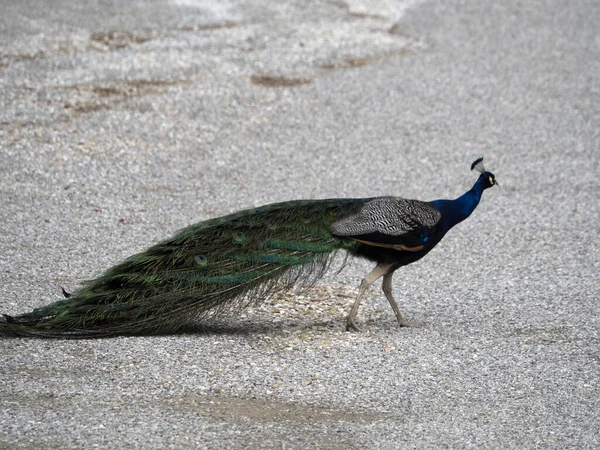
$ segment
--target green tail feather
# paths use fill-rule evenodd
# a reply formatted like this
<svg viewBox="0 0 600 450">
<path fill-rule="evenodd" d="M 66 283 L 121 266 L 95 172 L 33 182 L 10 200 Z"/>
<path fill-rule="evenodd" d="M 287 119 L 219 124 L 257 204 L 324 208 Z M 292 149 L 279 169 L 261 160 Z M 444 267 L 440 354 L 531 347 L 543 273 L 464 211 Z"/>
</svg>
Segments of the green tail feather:
<svg viewBox="0 0 600 450">
<path fill-rule="evenodd" d="M 173 237 L 111 268 L 68 298 L 16 317 L 6 316 L 0 323 L 0 334 L 81 338 L 122 335 L 168 333 L 177 331 L 193 320 L 244 307 L 267 296 L 274 291 L 288 288 L 298 282 L 313 282 L 324 274 L 333 254 L 340 249 L 351 250 L 357 242 L 333 236 L 328 230 L 332 222 L 357 211 L 366 199 L 336 199 L 317 201 L 297 201 L 269 205 L 202 222 L 181 231 Z"/>
</svg>

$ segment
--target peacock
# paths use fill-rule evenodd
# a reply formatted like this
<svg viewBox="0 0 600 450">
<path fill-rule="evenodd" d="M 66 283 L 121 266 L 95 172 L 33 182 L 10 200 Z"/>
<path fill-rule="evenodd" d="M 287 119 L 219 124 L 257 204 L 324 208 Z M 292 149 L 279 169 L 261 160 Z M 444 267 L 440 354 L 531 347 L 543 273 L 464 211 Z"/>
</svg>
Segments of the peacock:
<svg viewBox="0 0 600 450">
<path fill-rule="evenodd" d="M 377 264 L 361 282 L 357 296 L 346 319 L 346 330 L 361 331 L 356 319 L 359 306 L 366 292 L 375 281 L 382 278 L 382 289 L 393 310 L 398 326 L 404 326 L 405 322 L 392 293 L 392 276 L 397 269 L 421 259 L 434 248 L 451 228 L 468 217 L 477 206 L 484 190 L 497 184 L 495 176 L 484 169 L 482 157 L 470 166 L 481 174 L 471 189 L 455 200 L 420 201 L 388 196 L 384 197 L 289 201 L 250 209 L 198 223 L 180 231 L 172 237 L 114 266 L 95 279 L 85 282 L 77 292 L 70 294 L 63 290 L 65 298 L 25 314 L 0 318 L 0 334 L 53 338 L 82 338 L 175 333 L 192 321 L 248 306 L 276 291 L 287 289 L 298 283 L 312 283 L 326 272 L 335 253 L 342 250 L 348 255 L 369 259 Z"/>
</svg>

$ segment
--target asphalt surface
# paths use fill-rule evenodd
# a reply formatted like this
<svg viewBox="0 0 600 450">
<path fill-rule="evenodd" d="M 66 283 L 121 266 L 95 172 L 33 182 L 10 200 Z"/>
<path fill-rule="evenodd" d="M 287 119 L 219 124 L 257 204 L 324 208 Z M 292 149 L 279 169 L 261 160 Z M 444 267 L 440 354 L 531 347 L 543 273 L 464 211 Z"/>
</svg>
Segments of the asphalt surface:
<svg viewBox="0 0 600 450">
<path fill-rule="evenodd" d="M 190 224 L 242 208 L 289 199 L 394 195 L 427 200 L 461 195 L 476 180 L 468 165 L 481 155 L 502 186 L 488 190 L 472 217 L 452 230 L 427 258 L 396 273 L 393 288 L 411 327 L 399 329 L 380 289 L 373 288 L 358 317 L 366 332 L 345 333 L 343 319 L 370 264 L 357 260 L 311 289 L 277 297 L 252 310 L 177 335 L 80 341 L 0 339 L 0 448 L 39 449 L 54 448 L 600 448 L 600 326 L 600 205 L 598 200 L 600 132 L 600 7 L 596 1 L 397 1 L 253 2 L 193 0 L 133 2 L 0 1 L 0 8 L 0 313 L 17 314 L 59 299 L 61 286 L 71 289 L 115 263 Z"/>
</svg>

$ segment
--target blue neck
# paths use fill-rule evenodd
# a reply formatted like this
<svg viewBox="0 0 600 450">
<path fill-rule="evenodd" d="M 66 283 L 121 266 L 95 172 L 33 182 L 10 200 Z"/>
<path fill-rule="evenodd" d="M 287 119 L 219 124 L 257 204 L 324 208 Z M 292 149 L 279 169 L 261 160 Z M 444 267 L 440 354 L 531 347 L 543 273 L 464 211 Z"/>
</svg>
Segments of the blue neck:
<svg viewBox="0 0 600 450">
<path fill-rule="evenodd" d="M 442 213 L 442 236 L 450 229 L 454 226 L 467 218 L 476 208 L 481 198 L 482 193 L 484 189 L 484 184 L 483 177 L 480 176 L 471 189 L 457 199 L 451 200 L 436 200 L 429 203 Z"/>
</svg>

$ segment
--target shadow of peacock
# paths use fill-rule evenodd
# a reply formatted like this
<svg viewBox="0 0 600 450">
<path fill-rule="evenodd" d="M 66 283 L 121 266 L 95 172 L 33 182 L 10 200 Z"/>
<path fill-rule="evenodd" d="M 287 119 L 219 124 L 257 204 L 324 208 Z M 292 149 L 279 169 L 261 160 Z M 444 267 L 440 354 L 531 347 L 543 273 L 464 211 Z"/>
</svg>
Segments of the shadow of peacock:
<svg viewBox="0 0 600 450">
<path fill-rule="evenodd" d="M 276 291 L 288 289 L 298 283 L 311 283 L 324 275 L 335 253 L 341 250 L 376 263 L 374 269 L 362 280 L 357 297 L 346 319 L 346 330 L 360 331 L 355 317 L 364 294 L 376 280 L 382 278 L 382 289 L 401 327 L 405 322 L 392 293 L 392 276 L 397 269 L 421 259 L 436 246 L 450 229 L 468 217 L 478 205 L 484 190 L 497 184 L 494 175 L 483 168 L 483 158 L 479 158 L 470 167 L 481 174 L 471 189 L 456 199 L 425 202 L 394 197 L 289 201 L 246 210 L 202 222 L 182 230 L 172 237 L 116 265 L 72 294 L 64 293 L 66 298 L 24 314 L 0 318 L 0 333 L 5 335 L 56 338 L 83 338 L 174 333 L 193 321 L 246 307 Z"/>
</svg>

